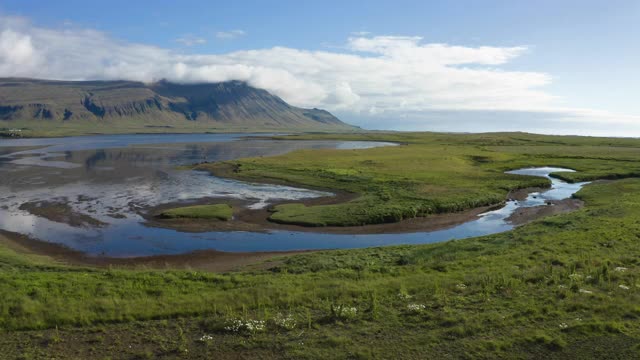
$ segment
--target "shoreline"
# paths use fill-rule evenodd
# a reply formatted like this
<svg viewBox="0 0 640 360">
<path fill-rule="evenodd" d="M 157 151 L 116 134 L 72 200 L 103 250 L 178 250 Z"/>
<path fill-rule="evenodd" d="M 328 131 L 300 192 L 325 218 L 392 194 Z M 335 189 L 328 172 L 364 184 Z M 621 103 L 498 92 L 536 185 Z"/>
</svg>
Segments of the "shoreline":
<svg viewBox="0 0 640 360">
<path fill-rule="evenodd" d="M 199 219 L 160 219 L 156 215 L 164 210 L 174 207 L 185 206 L 185 203 L 169 203 L 146 209 L 139 213 L 146 221 L 145 226 L 164 228 L 187 232 L 197 233 L 215 231 L 249 231 L 253 232 L 288 231 L 306 233 L 316 233 L 354 235 L 383 234 L 396 234 L 418 232 L 428 232 L 450 228 L 476 219 L 482 213 L 503 207 L 504 203 L 476 208 L 460 212 L 443 214 L 436 214 L 424 217 L 418 217 L 391 223 L 372 224 L 357 226 L 334 226 L 314 227 L 289 224 L 282 224 L 268 220 L 272 207 L 282 204 L 291 203 L 301 203 L 307 206 L 324 205 L 344 202 L 356 198 L 355 194 L 342 194 L 336 196 L 315 198 L 292 201 L 277 201 L 264 208 L 255 210 L 244 207 L 248 202 L 240 200 L 219 198 L 206 198 L 188 203 L 188 206 L 221 203 L 231 204 L 234 208 L 233 219 L 228 221 L 214 221 Z"/>
<path fill-rule="evenodd" d="M 309 227 L 290 224 L 281 224 L 269 220 L 273 207 L 281 204 L 298 203 L 309 206 L 336 204 L 348 202 L 358 198 L 360 194 L 333 189 L 303 186 L 304 188 L 331 192 L 336 195 L 296 200 L 282 200 L 273 202 L 263 209 L 250 209 L 245 206 L 251 201 L 223 198 L 203 198 L 187 203 L 191 205 L 226 203 L 233 205 L 234 210 L 233 219 L 229 221 L 216 221 L 192 219 L 160 219 L 155 216 L 164 210 L 177 206 L 185 206 L 185 202 L 164 203 L 158 206 L 139 209 L 137 213 L 145 220 L 144 226 L 165 228 L 186 232 L 229 231 L 247 231 L 256 232 L 283 231 L 353 235 L 414 233 L 429 232 L 451 228 L 477 219 L 482 213 L 501 208 L 510 200 L 524 200 L 530 193 L 543 191 L 549 188 L 534 187 L 513 190 L 507 193 L 504 200 L 496 204 L 466 210 L 461 212 L 437 214 L 407 219 L 391 223 L 372 224 L 357 226 L 343 226 Z M 129 268 L 197 269 L 220 272 L 231 271 L 243 266 L 256 265 L 269 261 L 275 257 L 310 252 L 319 250 L 275 251 L 267 252 L 227 252 L 212 250 L 199 250 L 184 254 L 143 256 L 126 258 L 91 255 L 60 245 L 18 234 L 0 230 L 0 243 L 8 242 L 34 254 L 46 255 L 68 264 L 99 267 L 115 266 Z M 505 220 L 516 226 L 520 226 L 542 217 L 577 210 L 585 204 L 579 200 L 570 198 L 530 208 L 520 209 Z M 200 167 L 202 163 L 191 166 L 191 170 L 203 170 L 214 176 L 245 181 L 257 180 L 236 175 L 233 167 L 228 164 L 214 169 Z M 292 186 L 296 187 L 302 185 L 271 178 L 261 178 L 259 183 Z M 46 209 L 38 207 L 38 211 L 46 213 Z M 66 218 L 73 218 L 71 212 Z M 35 209 L 23 209 L 31 212 Z"/>
<path fill-rule="evenodd" d="M 522 188 L 509 191 L 502 202 L 495 204 L 452 213 L 444 213 L 412 218 L 390 223 L 369 224 L 356 226 L 306 226 L 274 222 L 269 219 L 273 207 L 284 204 L 299 203 L 305 206 L 327 205 L 344 203 L 359 198 L 359 194 L 328 188 L 323 188 L 293 183 L 278 179 L 262 178 L 259 183 L 297 187 L 303 187 L 307 189 L 333 193 L 333 196 L 288 200 L 274 201 L 264 208 L 254 210 L 246 208 L 250 201 L 220 198 L 201 198 L 187 205 L 198 205 L 224 203 L 232 205 L 234 209 L 233 220 L 216 222 L 194 219 L 160 219 L 155 216 L 162 211 L 174 207 L 187 206 L 184 202 L 174 202 L 144 209 L 137 213 L 146 220 L 145 226 L 165 228 L 194 233 L 213 231 L 251 231 L 256 232 L 279 231 L 355 235 L 380 234 L 396 234 L 418 232 L 428 232 L 446 229 L 477 219 L 482 213 L 503 208 L 508 200 L 524 201 L 530 193 L 548 190 L 552 186 Z M 212 176 L 227 179 L 249 182 L 255 181 L 254 179 L 237 176 L 232 166 L 227 165 L 213 169 L 199 167 L 205 163 L 194 164 L 190 170 L 206 171 Z M 549 211 L 530 211 L 518 218 L 513 224 L 517 226 L 535 220 Z M 582 207 L 559 201 L 556 213 L 568 212 Z"/>
<path fill-rule="evenodd" d="M 224 200 L 224 198 L 202 198 L 187 205 L 197 205 L 221 203 L 231 204 L 234 208 L 233 219 L 228 221 L 214 221 L 198 219 L 160 219 L 156 215 L 162 211 L 176 206 L 185 206 L 185 203 L 169 203 L 146 209 L 139 213 L 146 221 L 145 226 L 164 228 L 193 233 L 198 233 L 216 231 L 249 231 L 253 232 L 286 231 L 305 233 L 313 233 L 346 235 L 395 234 L 422 232 L 428 232 L 447 229 L 475 220 L 483 213 L 504 207 L 506 200 L 514 200 L 521 201 L 526 199 L 527 195 L 544 189 L 536 187 L 515 190 L 509 193 L 504 202 L 494 205 L 475 208 L 455 213 L 435 214 L 424 217 L 411 218 L 392 223 L 371 224 L 358 226 L 337 226 L 311 227 L 289 224 L 281 224 L 269 220 L 270 209 L 275 206 L 288 203 L 301 203 L 307 206 L 321 205 L 338 203 L 356 198 L 355 194 L 342 194 L 332 197 L 327 197 L 275 202 L 264 208 L 255 210 L 243 206 L 250 202 L 239 200 Z M 584 201 L 572 198 L 549 201 L 547 205 L 543 205 L 520 209 L 506 219 L 514 226 L 523 225 L 542 217 L 574 211 L 584 206 Z"/>
<path fill-rule="evenodd" d="M 32 238 L 25 235 L 0 229 L 0 244 L 18 253 L 45 256 L 62 265 L 98 268 L 115 268 L 145 270 L 196 270 L 223 273 L 241 270 L 263 270 L 273 268 L 281 262 L 280 258 L 292 255 L 305 254 L 322 251 L 330 251 L 332 249 L 258 252 L 228 252 L 213 250 L 199 250 L 182 254 L 175 254 L 127 257 L 94 256 L 62 245 Z M 371 234 L 394 234 L 393 229 L 408 232 L 432 231 L 449 228 L 474 219 L 480 214 L 497 206 L 477 208 L 460 213 L 435 215 L 424 218 L 415 218 L 389 224 L 366 225 Z M 552 204 L 520 209 L 517 213 L 512 214 L 508 219 L 515 226 L 520 226 L 543 217 L 574 211 L 584 206 L 584 201 L 571 198 L 552 202 Z M 252 231 L 287 230 L 305 232 L 303 227 L 292 225 L 280 225 L 280 228 L 243 230 Z M 328 229 L 345 232 L 332 232 L 338 234 L 365 234 L 355 230 L 362 230 L 362 226 L 355 229 Z M 324 232 L 325 228 L 306 228 L 307 232 Z M 162 226 L 183 231 L 187 231 L 176 227 Z M 279 224 L 268 222 L 265 217 L 264 222 L 278 226 Z M 240 229 L 228 229 L 225 231 L 240 231 Z M 269 213 L 265 208 L 258 212 Z M 207 228 L 201 231 L 211 231 Z M 148 224 L 153 226 L 158 224 Z"/>
<path fill-rule="evenodd" d="M 244 268 L 245 270 L 256 269 L 264 270 L 277 266 L 280 257 L 313 252 L 315 250 L 309 250 L 274 252 L 227 252 L 212 250 L 200 250 L 184 254 L 158 255 L 135 257 L 122 257 L 92 256 L 77 250 L 72 249 L 62 245 L 32 238 L 25 235 L 2 230 L 0 230 L 0 244 L 18 253 L 34 255 L 47 257 L 60 265 L 100 268 L 114 268 L 145 270 L 197 270 L 222 273 L 235 271 Z"/>
</svg>

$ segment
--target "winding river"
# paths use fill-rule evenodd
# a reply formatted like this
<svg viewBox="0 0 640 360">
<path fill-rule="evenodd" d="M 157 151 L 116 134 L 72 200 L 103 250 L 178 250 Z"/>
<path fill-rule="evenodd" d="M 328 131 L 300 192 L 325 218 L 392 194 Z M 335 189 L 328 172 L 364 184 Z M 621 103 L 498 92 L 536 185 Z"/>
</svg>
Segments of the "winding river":
<svg viewBox="0 0 640 360">
<path fill-rule="evenodd" d="M 295 200 L 329 195 L 322 192 L 284 186 L 257 184 L 218 178 L 203 172 L 178 170 L 176 166 L 205 161 L 216 161 L 255 156 L 270 156 L 301 149 L 359 149 L 382 146 L 395 146 L 391 143 L 348 141 L 289 141 L 267 140 L 242 134 L 175 134 L 169 135 L 118 135 L 65 138 L 0 140 L 0 229 L 26 235 L 36 239 L 61 244 L 92 255 L 126 257 L 184 253 L 205 249 L 234 252 L 255 251 L 283 251 L 313 249 L 355 248 L 390 245 L 431 243 L 492 234 L 510 230 L 514 227 L 507 219 L 518 209 L 543 205 L 548 201 L 567 199 L 586 183 L 570 184 L 548 176 L 551 172 L 572 170 L 555 168 L 536 168 L 511 171 L 516 174 L 549 177 L 552 182 L 552 187 L 544 192 L 531 194 L 523 201 L 509 201 L 500 209 L 483 213 L 475 219 L 454 227 L 436 231 L 392 234 L 371 234 L 355 235 L 284 231 L 254 232 L 209 232 L 193 233 L 147 226 L 136 210 L 165 203 L 205 198 L 233 198 L 248 201 L 249 207 L 260 208 L 275 200 Z M 20 209 L 22 204 L 54 200 L 69 204 L 75 212 L 88 215 L 106 224 L 102 226 L 72 226 L 66 223 L 52 221 Z"/>
</svg>

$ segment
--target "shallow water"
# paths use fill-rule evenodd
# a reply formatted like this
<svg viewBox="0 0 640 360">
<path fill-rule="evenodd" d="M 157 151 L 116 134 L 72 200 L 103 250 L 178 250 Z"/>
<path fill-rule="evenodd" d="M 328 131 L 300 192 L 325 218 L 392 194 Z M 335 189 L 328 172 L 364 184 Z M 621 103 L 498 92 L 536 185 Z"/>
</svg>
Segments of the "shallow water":
<svg viewBox="0 0 640 360">
<path fill-rule="evenodd" d="M 298 149 L 313 149 L 328 148 L 349 149 L 393 145 L 386 143 L 343 141 L 285 141 L 242 139 L 247 135 L 125 135 L 46 139 L 0 140 L 0 229 L 21 233 L 39 239 L 65 245 L 90 254 L 121 257 L 184 253 L 204 249 L 227 251 L 280 251 L 310 249 L 353 248 L 387 245 L 431 243 L 503 232 L 514 228 L 506 220 L 516 208 L 543 205 L 546 200 L 560 200 L 569 197 L 585 184 L 570 184 L 551 178 L 553 186 L 550 190 L 532 194 L 523 202 L 510 201 L 501 209 L 485 213 L 474 220 L 448 229 L 419 233 L 353 235 L 282 231 L 263 233 L 239 232 L 215 232 L 189 233 L 145 226 L 136 210 L 142 207 L 206 197 L 228 197 L 250 201 L 253 208 L 261 207 L 277 199 L 295 199 L 324 196 L 328 193 L 290 187 L 248 183 L 217 178 L 203 172 L 177 170 L 175 166 L 202 161 L 228 160 L 242 157 L 280 154 Z M 74 227 L 35 216 L 17 208 L 25 202 L 41 201 L 64 198 L 77 212 L 87 214 L 108 224 L 104 227 Z M 511 173 L 547 177 L 551 172 L 572 170 L 554 168 L 521 169 Z"/>
</svg>

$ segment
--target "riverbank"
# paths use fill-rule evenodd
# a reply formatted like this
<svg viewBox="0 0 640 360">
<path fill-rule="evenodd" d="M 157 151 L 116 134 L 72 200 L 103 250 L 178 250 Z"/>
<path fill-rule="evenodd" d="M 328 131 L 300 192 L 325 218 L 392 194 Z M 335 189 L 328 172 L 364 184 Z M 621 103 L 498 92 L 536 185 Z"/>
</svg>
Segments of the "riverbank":
<svg viewBox="0 0 640 360">
<path fill-rule="evenodd" d="M 577 194 L 586 206 L 572 213 L 553 216 L 495 235 L 436 244 L 317 252 L 286 256 L 270 267 L 241 269 L 224 275 L 199 271 L 112 268 L 63 265 L 48 258 L 17 252 L 0 242 L 0 326 L 3 330 L 0 347 L 6 358 L 104 358 L 108 356 L 127 359 L 192 357 L 197 358 L 354 358 L 533 358 L 584 359 L 609 357 L 632 358 L 638 355 L 640 336 L 637 325 L 640 269 L 636 261 L 640 189 L 640 180 L 632 179 L 589 185 Z M 264 322 L 264 330 L 225 330 L 235 320 Z M 292 319 L 283 326 L 280 317 Z"/>
<path fill-rule="evenodd" d="M 527 177 L 504 173 L 520 166 L 556 166 L 560 163 L 570 164 L 557 154 L 532 157 L 527 154 L 525 146 L 512 146 L 524 140 L 490 134 L 485 136 L 473 135 L 458 135 L 447 137 L 441 134 L 425 134 L 401 137 L 395 134 L 368 135 L 364 136 L 342 137 L 352 139 L 402 142 L 406 145 L 387 148 L 343 151 L 339 150 L 299 151 L 273 157 L 250 158 L 220 162 L 198 164 L 193 169 L 209 171 L 216 176 L 246 181 L 295 186 L 313 189 L 320 188 L 332 192 L 358 194 L 353 199 L 339 203 L 313 205 L 302 202 L 279 204 L 270 209 L 269 222 L 307 227 L 334 228 L 397 223 L 405 220 L 435 215 L 461 213 L 472 209 L 498 205 L 518 190 L 535 187 L 549 188 L 549 179 Z M 587 165 L 579 169 L 592 179 L 590 172 L 607 164 L 604 158 L 572 162 Z M 489 147 L 497 141 L 499 145 L 512 140 L 506 149 L 494 150 Z M 563 178 L 571 182 L 580 180 L 580 176 L 572 173 Z M 321 135 L 294 138 L 322 138 Z M 535 148 L 546 147 L 545 142 Z M 565 160 L 575 158 L 569 155 Z"/>
<path fill-rule="evenodd" d="M 563 359 L 637 358 L 640 350 L 640 311 L 640 266 L 638 260 L 640 179 L 626 179 L 585 185 L 574 198 L 585 206 L 572 212 L 548 216 L 502 233 L 440 243 L 282 254 L 220 269 L 194 268 L 189 262 L 128 267 L 116 264 L 90 265 L 59 256 L 36 255 L 24 242 L 0 241 L 0 353 L 8 359 L 73 358 L 172 359 L 176 358 L 351 359 L 417 358 L 452 359 L 466 358 Z M 337 189 L 355 187 L 366 182 L 393 191 L 396 185 L 429 184 L 427 193 L 455 200 L 467 186 L 498 189 L 500 203 L 507 197 L 510 183 L 491 182 L 506 170 L 531 166 L 554 165 L 578 170 L 562 175 L 571 181 L 630 176 L 640 168 L 640 140 L 534 136 L 522 134 L 490 135 L 406 134 L 392 137 L 405 139 L 415 156 L 399 162 L 406 150 L 392 150 L 387 159 L 383 153 L 362 151 L 322 152 L 313 157 L 292 153 L 283 157 L 236 161 L 248 174 L 278 174 L 301 183 L 314 176 L 318 184 Z M 377 206 L 399 205 L 409 207 L 403 187 Z M 222 236 L 202 241 L 217 245 L 239 240 Z M 140 239 L 123 237 L 122 244 L 134 246 Z M 85 238 L 84 243 L 105 243 L 105 238 Z M 318 171 L 326 165 L 335 178 Z M 525 201 L 524 194 L 511 193 L 510 197 Z M 415 162 L 421 151 L 428 162 Z M 443 162 L 429 162 L 439 155 Z M 342 163 L 334 156 L 347 156 Z M 448 170 L 458 177 L 445 176 Z"/>
<path fill-rule="evenodd" d="M 277 201 L 267 207 L 259 209 L 248 208 L 249 202 L 230 199 L 205 199 L 189 201 L 189 205 L 201 205 L 221 203 L 228 204 L 233 207 L 233 218 L 227 221 L 211 221 L 204 219 L 167 219 L 159 216 L 163 211 L 184 205 L 183 203 L 168 203 L 152 208 L 142 209 L 139 214 L 146 219 L 145 225 L 173 229 L 183 232 L 247 231 L 254 232 L 283 231 L 360 235 L 373 234 L 398 234 L 416 232 L 428 232 L 446 229 L 472 221 L 488 211 L 499 209 L 504 206 L 505 202 L 491 206 L 485 206 L 455 213 L 438 214 L 401 220 L 397 222 L 380 224 L 372 224 L 356 226 L 336 226 L 312 227 L 289 224 L 282 224 L 270 221 L 270 216 L 278 206 L 293 203 L 289 201 Z M 584 205 L 582 201 L 574 199 L 567 199 L 559 201 L 550 201 L 548 204 L 522 209 L 507 219 L 509 223 L 516 225 L 522 225 L 546 216 L 575 211 Z M 328 197 L 302 199 L 294 202 L 308 207 L 331 204 L 341 204 L 357 198 L 355 194 L 343 193 Z M 536 187 L 516 190 L 509 193 L 504 200 L 524 200 L 529 194 L 549 190 L 544 188 Z"/>
<path fill-rule="evenodd" d="M 121 258 L 117 258 L 105 256 L 91 256 L 61 245 L 35 239 L 19 234 L 0 230 L 0 245 L 9 249 L 19 254 L 41 256 L 61 265 L 70 266 L 105 268 L 115 268 L 133 270 L 146 270 L 155 269 L 159 270 L 176 269 L 194 270 L 220 273 L 238 270 L 242 268 L 266 269 L 276 266 L 280 263 L 279 258 L 288 255 L 301 254 L 308 251 L 270 252 L 224 252 L 212 250 L 202 250 L 184 254 Z"/>
</svg>

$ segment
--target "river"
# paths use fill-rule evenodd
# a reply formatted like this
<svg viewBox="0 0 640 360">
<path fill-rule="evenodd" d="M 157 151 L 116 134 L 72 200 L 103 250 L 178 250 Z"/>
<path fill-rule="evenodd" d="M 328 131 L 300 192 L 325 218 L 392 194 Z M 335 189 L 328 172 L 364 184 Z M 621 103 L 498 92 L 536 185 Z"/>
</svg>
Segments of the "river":
<svg viewBox="0 0 640 360">
<path fill-rule="evenodd" d="M 64 138 L 0 140 L 0 229 L 23 234 L 36 239 L 60 244 L 96 256 L 127 257 L 185 253 L 205 249 L 234 252 L 255 251 L 283 251 L 317 249 L 352 248 L 405 244 L 423 244 L 486 235 L 511 230 L 514 226 L 506 220 L 518 208 L 544 205 L 546 201 L 567 199 L 586 183 L 570 184 L 548 176 L 552 172 L 572 170 L 552 168 L 521 169 L 511 173 L 551 178 L 552 188 L 546 191 L 532 194 L 524 201 L 509 201 L 500 209 L 483 213 L 475 219 L 453 227 L 435 231 L 392 234 L 334 234 L 288 231 L 248 232 L 233 231 L 196 233 L 146 226 L 138 210 L 166 203 L 218 197 L 244 200 L 253 208 L 263 207 L 276 200 L 292 200 L 331 195 L 324 192 L 284 186 L 249 183 L 215 177 L 204 172 L 181 170 L 177 167 L 203 161 L 216 161 L 258 156 L 270 156 L 301 149 L 361 149 L 395 144 L 379 142 L 347 141 L 298 141 L 270 140 L 245 134 L 174 134 L 168 135 L 113 135 Z M 52 221 L 20 209 L 22 204 L 40 201 L 62 201 L 72 207 L 75 212 L 88 215 L 106 224 L 102 226 L 72 226 L 68 223 Z"/>
</svg>

